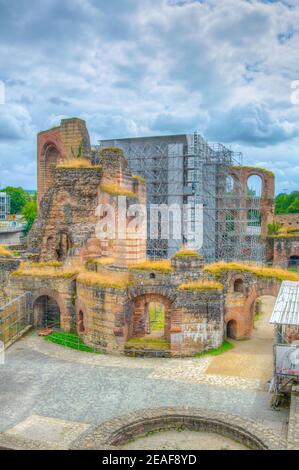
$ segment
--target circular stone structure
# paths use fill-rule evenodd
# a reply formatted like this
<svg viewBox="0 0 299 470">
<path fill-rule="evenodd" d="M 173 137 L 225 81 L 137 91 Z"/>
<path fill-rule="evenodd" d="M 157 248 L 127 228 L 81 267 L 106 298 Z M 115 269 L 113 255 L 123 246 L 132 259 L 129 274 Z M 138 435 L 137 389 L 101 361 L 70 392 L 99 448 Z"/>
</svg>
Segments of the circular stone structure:
<svg viewBox="0 0 299 470">
<path fill-rule="evenodd" d="M 124 416 L 107 421 L 88 432 L 78 439 L 72 449 L 100 449 L 105 450 L 120 449 L 129 442 L 144 436 L 148 433 L 158 431 L 165 431 L 178 429 L 182 429 L 192 431 L 199 431 L 224 437 L 241 444 L 247 448 L 257 450 L 280 449 L 284 449 L 284 443 L 269 429 L 260 424 L 249 419 L 221 412 L 216 412 L 193 408 L 157 408 L 137 411 Z"/>
</svg>

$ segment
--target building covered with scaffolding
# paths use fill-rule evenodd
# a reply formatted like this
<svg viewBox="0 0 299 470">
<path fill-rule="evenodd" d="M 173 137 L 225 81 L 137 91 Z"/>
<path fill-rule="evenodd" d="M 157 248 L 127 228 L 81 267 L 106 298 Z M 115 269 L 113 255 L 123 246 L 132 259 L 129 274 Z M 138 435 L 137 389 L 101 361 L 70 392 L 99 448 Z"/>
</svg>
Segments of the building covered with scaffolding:
<svg viewBox="0 0 299 470">
<path fill-rule="evenodd" d="M 265 261 L 265 246 L 266 226 L 274 220 L 274 178 L 270 173 L 261 169 L 242 166 L 242 155 L 219 143 L 209 143 L 198 133 L 177 135 L 103 140 L 93 149 L 92 155 L 95 162 L 100 161 L 99 149 L 106 147 L 118 147 L 123 149 L 132 172 L 146 179 L 147 188 L 148 236 L 147 254 L 151 259 L 169 258 L 184 244 L 193 244 L 192 235 L 198 241 L 201 232 L 199 251 L 207 262 L 218 260 L 244 260 L 260 262 Z M 171 216 L 168 221 L 169 226 L 164 237 L 160 226 L 157 238 L 151 236 L 150 218 L 152 205 L 181 206 L 182 219 L 180 236 L 175 238 L 171 236 L 173 230 Z M 255 174 L 261 179 L 261 189 L 259 193 L 248 186 L 248 179 Z"/>
</svg>

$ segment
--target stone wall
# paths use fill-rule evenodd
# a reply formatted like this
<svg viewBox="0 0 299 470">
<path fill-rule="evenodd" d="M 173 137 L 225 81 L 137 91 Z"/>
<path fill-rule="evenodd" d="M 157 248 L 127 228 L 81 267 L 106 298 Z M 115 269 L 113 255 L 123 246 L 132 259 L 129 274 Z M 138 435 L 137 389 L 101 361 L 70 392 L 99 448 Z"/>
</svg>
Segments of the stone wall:
<svg viewBox="0 0 299 470">
<path fill-rule="evenodd" d="M 299 214 L 277 214 L 276 213 L 275 218 L 276 221 L 284 224 L 284 228 L 286 229 L 293 228 L 299 228 Z"/>
<path fill-rule="evenodd" d="M 288 267 L 290 263 L 290 258 L 294 256 L 299 258 L 299 233 L 298 236 L 288 236 L 284 237 L 280 235 L 276 237 L 268 237 L 267 242 L 267 259 L 275 266 Z"/>
<path fill-rule="evenodd" d="M 16 259 L 4 258 L 0 258 L 0 305 L 8 301 L 10 297 L 9 295 L 8 284 L 9 277 L 10 273 L 16 270 L 20 263 L 20 261 Z"/>
<path fill-rule="evenodd" d="M 37 137 L 37 151 L 38 173 L 38 203 L 39 205 L 44 195 L 54 182 L 54 171 L 57 164 L 61 161 L 74 158 L 72 153 L 77 154 L 79 146 L 83 143 L 83 153 L 85 157 L 90 157 L 90 140 L 85 121 L 77 118 L 62 119 L 60 126 L 48 130 L 40 132 Z"/>
</svg>

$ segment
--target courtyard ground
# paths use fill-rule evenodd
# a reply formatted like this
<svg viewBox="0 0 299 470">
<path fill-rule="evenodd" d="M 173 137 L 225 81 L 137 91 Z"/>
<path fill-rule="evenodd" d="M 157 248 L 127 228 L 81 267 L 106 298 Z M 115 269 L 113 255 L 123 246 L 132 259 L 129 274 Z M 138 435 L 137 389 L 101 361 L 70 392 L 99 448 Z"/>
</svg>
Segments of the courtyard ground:
<svg viewBox="0 0 299 470">
<path fill-rule="evenodd" d="M 82 352 L 51 343 L 37 336 L 36 332 L 30 333 L 7 350 L 4 365 L 0 366 L 1 373 L 0 392 L 1 413 L 0 418 L 0 431 L 8 435 L 40 442 L 51 447 L 67 447 L 81 433 L 92 426 L 135 410 L 165 406 L 189 406 L 226 412 L 252 419 L 263 424 L 279 435 L 285 437 L 287 427 L 288 409 L 276 411 L 271 409 L 267 383 L 272 374 L 272 331 L 268 324 L 268 320 L 271 304 L 267 300 L 267 311 L 258 323 L 251 340 L 234 342 L 234 349 L 217 357 L 207 356 L 201 358 L 169 359 L 119 357 Z M 173 446 L 181 444 L 171 441 Z"/>
</svg>

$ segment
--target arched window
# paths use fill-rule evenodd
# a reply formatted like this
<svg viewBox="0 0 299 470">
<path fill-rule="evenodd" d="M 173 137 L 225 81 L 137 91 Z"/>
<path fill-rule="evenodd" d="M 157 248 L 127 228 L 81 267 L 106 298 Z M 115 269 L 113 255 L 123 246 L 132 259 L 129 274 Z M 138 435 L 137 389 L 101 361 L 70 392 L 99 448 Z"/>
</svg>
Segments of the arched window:
<svg viewBox="0 0 299 470">
<path fill-rule="evenodd" d="M 257 175 L 253 175 L 248 178 L 247 183 L 247 193 L 248 197 L 253 198 L 260 198 L 262 195 L 262 189 L 263 185 L 262 178 Z"/>
<path fill-rule="evenodd" d="M 236 338 L 237 330 L 237 322 L 234 320 L 230 320 L 227 324 L 227 337 L 230 338 L 234 339 Z"/>
<path fill-rule="evenodd" d="M 239 293 L 244 293 L 244 283 L 243 279 L 236 279 L 234 282 L 234 292 Z"/>
<path fill-rule="evenodd" d="M 57 258 L 60 261 L 64 261 L 66 258 L 68 254 L 71 247 L 71 241 L 67 233 L 63 232 L 60 232 L 58 236 L 58 245 L 56 250 Z"/>
<path fill-rule="evenodd" d="M 155 277 L 155 273 L 150 273 L 150 277 L 151 279 L 155 279 L 156 275 Z"/>
</svg>

